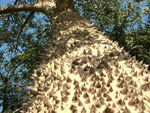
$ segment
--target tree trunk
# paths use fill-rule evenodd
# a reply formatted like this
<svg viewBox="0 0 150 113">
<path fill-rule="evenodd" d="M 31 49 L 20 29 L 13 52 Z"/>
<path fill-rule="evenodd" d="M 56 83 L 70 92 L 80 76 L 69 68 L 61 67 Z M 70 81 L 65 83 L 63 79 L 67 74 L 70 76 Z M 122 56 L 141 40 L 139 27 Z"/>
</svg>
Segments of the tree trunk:
<svg viewBox="0 0 150 113">
<path fill-rule="evenodd" d="M 130 55 L 121 48 L 119 48 L 116 42 L 113 42 L 107 38 L 109 37 L 104 36 L 102 32 L 98 31 L 96 27 L 83 18 L 76 12 L 71 8 L 64 8 L 69 5 L 61 5 L 54 15 L 47 14 L 52 22 L 52 37 L 48 45 L 45 47 L 46 53 L 39 57 L 43 59 L 40 67 L 36 70 L 31 78 L 33 79 L 33 84 L 30 86 L 28 86 L 30 98 L 29 97 L 27 103 L 24 103 L 23 108 L 20 112 L 27 113 L 94 113 L 110 113 L 123 111 L 121 112 L 125 113 L 146 113 L 150 112 L 150 73 L 147 69 L 147 66 L 140 63 L 136 61 L 135 57 L 130 57 Z"/>
</svg>

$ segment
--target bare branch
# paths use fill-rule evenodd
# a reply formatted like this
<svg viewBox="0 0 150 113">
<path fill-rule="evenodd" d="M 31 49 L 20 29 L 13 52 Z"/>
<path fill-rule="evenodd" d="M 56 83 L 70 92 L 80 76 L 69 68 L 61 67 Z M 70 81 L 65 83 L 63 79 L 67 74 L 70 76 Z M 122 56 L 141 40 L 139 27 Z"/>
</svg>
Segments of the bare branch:
<svg viewBox="0 0 150 113">
<path fill-rule="evenodd" d="M 35 12 L 31 12 L 28 17 L 27 17 L 20 30 L 17 36 L 17 41 L 16 48 L 18 48 L 19 42 L 19 37 L 21 34 L 23 30 L 23 29 L 27 23 L 29 19 L 30 19 L 32 15 L 34 15 Z"/>
<path fill-rule="evenodd" d="M 10 77 L 16 70 L 19 66 L 23 64 L 23 63 L 24 62 L 20 63 L 15 67 L 14 68 L 14 69 L 9 72 L 7 76 Z"/>
<path fill-rule="evenodd" d="M 17 5 L 18 0 L 15 0 L 14 6 L 15 5 Z"/>
<path fill-rule="evenodd" d="M 4 8 L 0 9 L 0 14 L 3 14 L 15 12 L 28 11 L 41 12 L 43 12 L 41 5 L 39 4 L 29 5 L 25 4 L 23 5 L 16 5 Z"/>
<path fill-rule="evenodd" d="M 6 50 L 1 52 L 0 53 L 1 54 L 7 53 L 9 51 L 13 49 L 11 48 L 10 48 Z"/>
<path fill-rule="evenodd" d="M 26 4 L 22 5 L 16 5 L 4 8 L 1 8 L 0 10 L 0 14 L 3 14 L 17 12 L 25 11 L 40 12 L 47 12 L 48 11 L 49 12 L 53 10 L 53 8 L 56 8 L 56 6 L 55 2 L 48 2 L 44 1 L 46 2 L 39 2 L 36 4 L 30 5 Z"/>
</svg>

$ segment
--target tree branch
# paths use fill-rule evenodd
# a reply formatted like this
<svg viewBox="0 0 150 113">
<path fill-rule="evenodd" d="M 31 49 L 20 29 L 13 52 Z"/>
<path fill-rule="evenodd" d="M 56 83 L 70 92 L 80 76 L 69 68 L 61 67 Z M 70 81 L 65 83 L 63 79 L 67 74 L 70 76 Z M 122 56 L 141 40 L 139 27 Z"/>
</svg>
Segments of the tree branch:
<svg viewBox="0 0 150 113">
<path fill-rule="evenodd" d="M 48 11 L 49 12 L 53 10 L 53 8 L 56 8 L 56 3 L 55 2 L 51 2 L 45 1 L 43 2 L 39 2 L 36 4 L 30 5 L 26 4 L 22 5 L 16 5 L 4 8 L 1 8 L 0 10 L 0 14 L 3 14 L 17 12 L 26 11 L 39 12 L 43 12 L 44 13 Z"/>
<path fill-rule="evenodd" d="M 17 5 L 18 0 L 15 0 L 14 6 L 15 5 Z"/>
<path fill-rule="evenodd" d="M 3 14 L 15 12 L 28 11 L 39 12 L 43 12 L 43 10 L 41 4 L 37 4 L 31 5 L 23 4 L 25 5 L 16 5 L 4 8 L 0 9 L 0 14 Z"/>
<path fill-rule="evenodd" d="M 16 48 L 18 48 L 19 42 L 19 37 L 21 34 L 23 30 L 23 29 L 27 23 L 28 21 L 31 17 L 32 16 L 33 16 L 35 12 L 31 12 L 27 18 L 26 19 L 19 32 L 17 36 L 17 41 Z"/>
</svg>

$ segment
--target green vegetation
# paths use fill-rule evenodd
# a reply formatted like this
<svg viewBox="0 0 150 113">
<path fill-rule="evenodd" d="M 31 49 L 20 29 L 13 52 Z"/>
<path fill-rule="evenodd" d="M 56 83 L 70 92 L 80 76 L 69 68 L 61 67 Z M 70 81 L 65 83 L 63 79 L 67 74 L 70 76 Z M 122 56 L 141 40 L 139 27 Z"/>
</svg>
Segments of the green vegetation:
<svg viewBox="0 0 150 113">
<path fill-rule="evenodd" d="M 124 0 L 120 0 L 120 3 L 116 0 L 107 1 L 99 0 L 101 1 L 94 0 L 91 2 L 76 2 L 79 3 L 75 6 L 79 6 L 83 8 L 77 8 L 77 9 L 80 13 L 84 17 L 90 21 L 92 21 L 96 26 L 113 40 L 119 42 L 120 46 L 125 48 L 126 51 L 130 51 L 130 54 L 134 56 L 139 60 L 143 60 L 145 64 L 150 64 L 150 16 L 150 12 L 149 10 L 150 6 L 150 2 L 145 2 L 147 1 L 141 2 L 135 2 L 132 0 L 127 0 L 129 1 Z M 148 17 L 148 19 L 144 21 L 142 21 L 147 17 Z"/>
</svg>

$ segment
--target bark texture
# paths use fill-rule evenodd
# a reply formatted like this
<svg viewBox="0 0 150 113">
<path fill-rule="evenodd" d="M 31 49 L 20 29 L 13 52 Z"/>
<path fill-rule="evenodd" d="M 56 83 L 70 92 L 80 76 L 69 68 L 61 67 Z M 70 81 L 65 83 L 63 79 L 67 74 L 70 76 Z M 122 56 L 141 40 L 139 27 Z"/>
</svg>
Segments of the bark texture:
<svg viewBox="0 0 150 113">
<path fill-rule="evenodd" d="M 71 11 L 63 11 L 57 14 L 51 18 L 53 26 L 52 38 L 48 45 L 46 45 L 45 49 L 46 53 L 40 56 L 42 63 L 34 73 L 31 78 L 33 79 L 33 84 L 30 86 L 28 86 L 30 98 L 28 100 L 23 106 L 22 113 L 121 113 L 150 113 L 150 73 L 147 68 L 147 66 L 137 61 L 135 57 L 130 57 L 129 53 L 124 51 L 123 48 L 118 47 L 117 43 L 110 40 L 99 31 L 91 24 L 86 20 L 82 18 L 79 14 L 70 10 Z"/>
<path fill-rule="evenodd" d="M 116 113 L 120 112 L 125 113 L 150 113 L 150 73 L 147 69 L 147 66 L 137 61 L 135 57 L 130 57 L 130 55 L 122 49 L 118 47 L 117 43 L 111 41 L 99 31 L 91 24 L 85 20 L 81 17 L 75 12 L 69 11 L 65 11 L 60 13 L 57 17 L 53 19 L 53 26 L 55 31 L 53 31 L 53 37 L 49 44 L 45 48 L 47 52 L 41 57 L 43 62 L 39 68 L 35 71 L 32 77 L 33 81 L 33 85 L 29 86 L 28 87 L 31 98 L 25 103 L 21 112 L 26 113 L 103 113 Z"/>
</svg>

